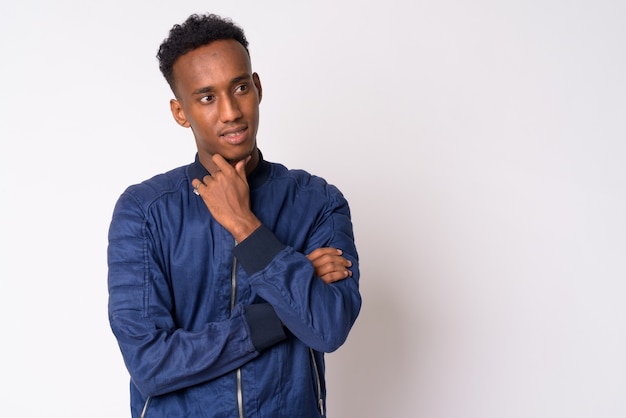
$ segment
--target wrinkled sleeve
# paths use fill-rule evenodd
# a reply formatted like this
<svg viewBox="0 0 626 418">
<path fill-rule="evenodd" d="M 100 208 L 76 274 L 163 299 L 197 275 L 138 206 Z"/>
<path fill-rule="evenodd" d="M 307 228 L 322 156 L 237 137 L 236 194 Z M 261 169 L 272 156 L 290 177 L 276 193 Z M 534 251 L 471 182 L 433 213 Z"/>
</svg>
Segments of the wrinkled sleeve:
<svg viewBox="0 0 626 418">
<path fill-rule="evenodd" d="M 251 277 L 251 282 L 256 292 L 273 307 L 285 326 L 299 339 L 314 350 L 325 352 L 336 351 L 345 341 L 361 309 L 361 297 L 359 291 L 359 264 L 348 203 L 338 189 L 328 185 L 328 203 L 311 229 L 313 231 L 308 241 L 306 253 L 321 247 L 333 247 L 343 250 L 343 256 L 352 262 L 352 277 L 327 285 L 321 278 L 315 276 L 313 265 L 304 254 L 281 242 L 270 229 L 263 225 L 245 240 L 235 247 L 234 252 L 246 271 Z"/>
<path fill-rule="evenodd" d="M 208 323 L 200 330 L 190 331 L 178 328 L 170 312 L 173 304 L 166 277 L 163 273 L 157 251 L 158 243 L 150 233 L 149 218 L 132 194 L 126 193 L 120 197 L 115 207 L 109 231 L 108 262 L 109 317 L 111 328 L 117 340 L 127 368 L 135 385 L 146 396 L 155 396 L 207 381 L 237 368 L 259 355 L 260 351 L 285 338 L 281 323 L 270 304 L 236 306 L 228 320 Z"/>
</svg>

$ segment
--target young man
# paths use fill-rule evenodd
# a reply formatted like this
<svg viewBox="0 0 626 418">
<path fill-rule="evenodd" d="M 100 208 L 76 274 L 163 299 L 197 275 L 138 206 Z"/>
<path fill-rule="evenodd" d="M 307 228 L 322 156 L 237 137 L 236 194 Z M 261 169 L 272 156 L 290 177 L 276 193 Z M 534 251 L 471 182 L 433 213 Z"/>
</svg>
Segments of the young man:
<svg viewBox="0 0 626 418">
<path fill-rule="evenodd" d="M 252 71 L 247 41 L 242 30 L 227 19 L 214 15 L 192 15 L 181 25 L 175 25 L 157 53 L 161 69 L 175 96 L 169 104 L 175 121 L 193 132 L 197 146 L 196 161 L 128 188 L 117 201 L 110 228 L 108 253 L 109 319 L 131 377 L 131 409 L 133 417 L 325 417 L 324 352 L 332 352 L 344 343 L 361 307 L 358 262 L 348 204 L 338 189 L 320 178 L 264 160 L 256 141 L 262 86 L 258 75 Z"/>
</svg>

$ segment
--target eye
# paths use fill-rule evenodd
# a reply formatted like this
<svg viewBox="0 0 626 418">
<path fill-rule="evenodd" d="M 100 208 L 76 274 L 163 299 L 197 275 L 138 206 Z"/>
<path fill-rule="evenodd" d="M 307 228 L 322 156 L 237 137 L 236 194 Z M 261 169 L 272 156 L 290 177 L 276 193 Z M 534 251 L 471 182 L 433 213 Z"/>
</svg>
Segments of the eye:
<svg viewBox="0 0 626 418">
<path fill-rule="evenodd" d="M 235 90 L 236 93 L 244 93 L 248 91 L 249 90 L 249 86 L 246 84 L 242 84 L 238 86 L 237 86 Z"/>
<path fill-rule="evenodd" d="M 203 103 L 210 103 L 214 101 L 215 97 L 212 95 L 208 95 L 203 97 L 199 100 Z"/>
</svg>

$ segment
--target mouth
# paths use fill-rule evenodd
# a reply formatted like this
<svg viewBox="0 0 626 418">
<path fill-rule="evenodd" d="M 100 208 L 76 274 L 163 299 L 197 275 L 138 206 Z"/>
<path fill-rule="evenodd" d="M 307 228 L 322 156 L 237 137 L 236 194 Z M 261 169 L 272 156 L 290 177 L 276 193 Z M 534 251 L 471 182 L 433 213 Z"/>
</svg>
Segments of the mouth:
<svg viewBox="0 0 626 418">
<path fill-rule="evenodd" d="M 236 145 L 240 144 L 245 141 L 246 137 L 247 130 L 247 126 L 240 126 L 237 127 L 226 129 L 220 133 L 219 137 L 232 145 Z"/>
</svg>

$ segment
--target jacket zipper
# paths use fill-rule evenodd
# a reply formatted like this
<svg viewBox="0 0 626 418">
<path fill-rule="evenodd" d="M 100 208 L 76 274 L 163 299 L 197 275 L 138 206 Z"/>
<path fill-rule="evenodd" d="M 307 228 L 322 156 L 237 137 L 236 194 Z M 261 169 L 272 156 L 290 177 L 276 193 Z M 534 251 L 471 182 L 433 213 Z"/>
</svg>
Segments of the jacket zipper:
<svg viewBox="0 0 626 418">
<path fill-rule="evenodd" d="M 144 406 L 141 412 L 140 417 L 141 418 L 145 418 L 149 403 L 150 403 L 151 398 L 152 397 L 148 396 L 144 404 Z"/>
<path fill-rule="evenodd" d="M 324 407 L 324 403 L 322 397 L 321 379 L 317 364 L 317 362 L 315 358 L 313 349 L 309 348 L 313 364 L 317 386 L 318 404 L 319 409 L 321 416 L 325 415 Z"/>
<path fill-rule="evenodd" d="M 244 418 L 243 409 L 243 402 L 242 381 L 241 368 L 236 369 L 237 398 L 239 418 Z M 237 286 L 237 260 L 234 256 L 231 277 L 231 288 L 230 311 L 234 310 L 236 294 Z M 148 397 L 145 402 L 141 413 L 139 418 L 145 418 L 149 403 L 150 403 L 151 397 Z M 319 375 L 316 368 L 316 374 L 318 374 L 318 389 L 319 387 Z M 321 404 L 321 397 L 320 399 L 320 406 Z M 235 240 L 235 246 L 237 243 Z M 313 359 L 314 363 L 315 361 L 314 357 Z"/>
<path fill-rule="evenodd" d="M 237 401 L 239 418 L 244 418 L 243 409 L 243 399 L 242 384 L 241 367 L 236 370 Z M 231 277 L 231 300 L 230 307 L 231 313 L 234 308 L 235 304 L 237 285 L 237 261 L 236 257 L 233 257 L 233 263 Z M 235 246 L 237 243 L 235 240 Z"/>
</svg>

